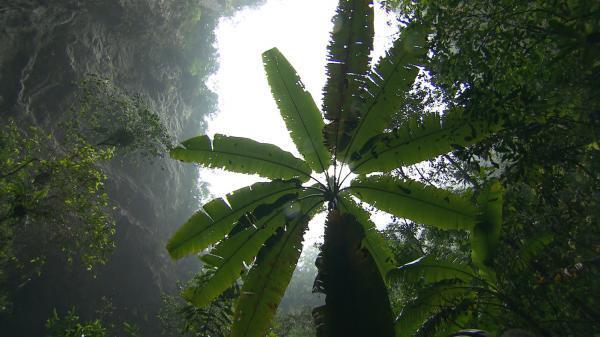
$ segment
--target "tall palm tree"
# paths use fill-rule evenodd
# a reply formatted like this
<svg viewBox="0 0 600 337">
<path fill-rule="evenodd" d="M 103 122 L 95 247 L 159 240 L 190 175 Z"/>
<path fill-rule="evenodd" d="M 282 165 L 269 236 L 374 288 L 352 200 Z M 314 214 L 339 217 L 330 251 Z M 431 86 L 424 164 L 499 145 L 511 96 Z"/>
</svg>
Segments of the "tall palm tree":
<svg viewBox="0 0 600 337">
<path fill-rule="evenodd" d="M 373 3 L 365 0 L 341 0 L 337 9 L 329 50 L 323 108 L 321 112 L 305 88 L 293 67 L 276 48 L 262 54 L 268 82 L 291 137 L 303 159 L 298 158 L 274 145 L 261 143 L 249 139 L 216 134 L 212 140 L 205 135 L 186 140 L 170 153 L 173 158 L 211 168 L 220 168 L 235 172 L 258 175 L 273 180 L 254 184 L 204 204 L 170 239 L 166 248 L 174 259 L 211 249 L 201 259 L 216 269 L 212 279 L 201 288 L 188 289 L 183 295 L 199 307 L 207 304 L 243 275 L 243 285 L 234 318 L 232 336 L 264 336 L 292 275 L 302 249 L 303 235 L 311 218 L 326 208 L 325 237 L 317 263 L 319 271 L 315 284 L 315 290 L 326 294 L 326 304 L 313 310 L 318 336 L 394 336 L 394 325 L 386 288 L 389 272 L 396 268 L 394 259 L 367 212 L 357 203 L 359 199 L 396 216 L 443 228 L 472 230 L 484 239 L 496 230 L 499 218 L 497 193 L 491 198 L 481 198 L 474 204 L 468 195 L 456 194 L 415 181 L 401 180 L 384 173 L 402 166 L 415 164 L 478 141 L 495 129 L 492 124 L 463 117 L 458 109 L 442 115 L 428 115 L 407 121 L 399 128 L 389 129 L 392 116 L 403 106 L 405 94 L 411 87 L 419 71 L 417 64 L 424 62 L 426 53 L 426 28 L 410 24 L 383 58 L 374 67 L 369 63 L 373 40 Z M 347 166 L 353 174 L 344 173 Z"/>
</svg>

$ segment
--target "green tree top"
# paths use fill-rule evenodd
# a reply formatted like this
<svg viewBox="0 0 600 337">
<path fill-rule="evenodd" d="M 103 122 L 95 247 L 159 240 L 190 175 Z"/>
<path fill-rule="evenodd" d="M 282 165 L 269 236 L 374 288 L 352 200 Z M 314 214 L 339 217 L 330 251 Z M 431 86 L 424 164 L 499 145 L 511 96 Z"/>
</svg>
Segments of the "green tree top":
<svg viewBox="0 0 600 337">
<path fill-rule="evenodd" d="M 476 142 L 495 130 L 498 125 L 464 117 L 457 108 L 442 115 L 424 116 L 406 121 L 399 127 L 389 131 L 392 116 L 404 105 L 404 93 L 410 90 L 427 51 L 425 27 L 409 25 L 387 53 L 375 66 L 369 67 L 373 30 L 373 4 L 369 1 L 353 1 L 341 0 L 334 19 L 336 29 L 331 35 L 323 109 L 325 119 L 292 66 L 276 48 L 262 53 L 266 72 L 274 98 L 292 138 L 303 160 L 275 146 L 242 138 L 220 135 L 214 137 L 200 136 L 185 141 L 171 152 L 172 158 L 241 173 L 255 174 L 274 180 L 254 184 L 208 202 L 175 233 L 166 246 L 173 259 L 200 252 L 214 245 L 201 259 L 215 268 L 215 273 L 205 285 L 187 289 L 183 296 L 199 307 L 205 305 L 234 283 L 248 265 L 230 336 L 264 336 L 290 279 L 302 249 L 302 239 L 310 219 L 327 205 L 327 216 L 324 242 L 317 263 L 319 273 L 315 282 L 315 290 L 326 294 L 326 304 L 313 310 L 318 336 L 394 336 L 394 326 L 385 283 L 395 266 L 393 257 L 366 211 L 357 203 L 359 199 L 394 215 L 445 229 L 459 229 L 473 232 L 473 259 L 485 273 L 487 258 L 492 252 L 501 216 L 500 190 L 496 184 L 488 184 L 482 197 L 473 204 L 469 194 L 456 194 L 414 181 L 397 179 L 382 173 L 406 165 L 411 165 Z M 345 165 L 359 177 L 346 184 L 352 175 L 342 173 Z M 326 179 L 321 181 L 315 173 L 324 172 Z"/>
</svg>

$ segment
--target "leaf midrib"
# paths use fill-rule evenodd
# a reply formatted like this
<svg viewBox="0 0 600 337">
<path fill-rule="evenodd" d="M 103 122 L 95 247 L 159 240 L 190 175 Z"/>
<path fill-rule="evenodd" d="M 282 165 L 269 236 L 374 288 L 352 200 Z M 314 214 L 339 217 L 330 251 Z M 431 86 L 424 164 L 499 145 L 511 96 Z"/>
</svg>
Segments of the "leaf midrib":
<svg viewBox="0 0 600 337">
<path fill-rule="evenodd" d="M 276 60 L 275 65 L 276 70 L 288 96 L 294 107 L 294 110 L 298 116 L 305 132 L 308 136 L 309 140 L 321 167 L 322 171 L 325 171 L 325 167 L 319 155 L 319 152 L 317 148 L 314 143 L 313 137 L 311 137 L 311 134 L 305 123 L 301 113 L 288 87 L 286 82 L 283 78 L 279 66 L 279 59 L 277 55 L 275 56 Z"/>
<path fill-rule="evenodd" d="M 349 67 L 348 62 L 350 55 L 350 46 L 356 45 L 352 43 L 354 35 L 354 27 L 351 23 L 349 35 L 346 41 L 346 45 L 349 47 L 345 49 L 344 56 L 344 61 L 342 67 L 342 76 L 340 76 L 340 80 L 338 81 L 338 85 L 343 88 L 344 86 L 345 79 L 348 78 L 348 84 L 352 80 L 349 75 L 348 72 Z M 341 124 L 342 110 L 346 102 L 346 97 L 349 90 L 350 84 L 347 89 L 342 91 L 340 95 L 340 99 L 337 107 L 337 116 L 335 138 L 334 159 L 334 163 L 337 162 L 337 157 L 339 145 L 339 135 Z M 356 17 L 357 7 L 353 6 L 351 11 L 355 12 L 352 17 L 353 21 Z M 358 2 L 354 2 L 352 4 L 354 5 Z"/>
<path fill-rule="evenodd" d="M 477 278 L 475 275 L 463 270 L 459 269 L 458 267 L 454 267 L 441 264 L 438 262 L 436 263 L 432 263 L 424 265 L 417 265 L 412 267 L 415 268 L 420 268 L 441 269 L 453 271 L 462 274 L 466 275 L 472 278 Z M 401 272 L 406 270 L 410 270 L 412 268 L 405 268 L 399 267 L 397 272 Z"/>
<path fill-rule="evenodd" d="M 197 152 L 220 153 L 229 155 L 242 157 L 270 163 L 280 166 L 285 167 L 294 171 L 301 173 L 310 179 L 311 175 L 297 168 L 275 161 L 263 158 L 250 155 L 243 154 L 237 153 L 221 150 L 215 150 L 214 147 L 210 150 L 186 149 L 184 150 L 190 151 Z M 292 156 L 295 159 L 301 162 L 305 162 L 300 159 Z"/>
</svg>

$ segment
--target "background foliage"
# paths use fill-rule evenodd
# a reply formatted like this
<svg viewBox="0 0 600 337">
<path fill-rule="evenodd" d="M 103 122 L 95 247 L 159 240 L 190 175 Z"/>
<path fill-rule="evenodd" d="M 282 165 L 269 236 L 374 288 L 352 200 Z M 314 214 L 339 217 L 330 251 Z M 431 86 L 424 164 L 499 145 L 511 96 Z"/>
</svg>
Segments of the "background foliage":
<svg viewBox="0 0 600 337">
<path fill-rule="evenodd" d="M 599 66 L 598 60 L 599 6 L 586 1 L 532 1 L 528 2 L 508 1 L 404 1 L 396 5 L 407 19 L 422 22 L 432 27 L 429 77 L 445 105 L 463 107 L 470 114 L 505 120 L 508 127 L 488 141 L 469 148 L 464 148 L 430 163 L 430 169 L 416 168 L 398 174 L 421 174 L 424 179 L 436 185 L 447 183 L 447 178 L 470 186 L 477 186 L 485 176 L 499 177 L 505 189 L 504 217 L 499 250 L 494 262 L 497 277 L 496 304 L 469 307 L 471 318 L 462 327 L 479 327 L 500 335 L 518 327 L 539 336 L 574 336 L 598 333 L 598 296 L 594 295 L 594 281 L 598 276 L 599 233 L 597 204 L 600 187 L 598 178 L 598 85 Z M 396 248 L 399 261 L 408 262 L 425 254 L 469 262 L 465 253 L 466 238 L 456 234 L 422 229 L 416 224 L 399 222 L 388 229 L 390 237 L 401 241 Z M 423 283 L 402 283 L 398 292 L 399 310 L 423 289 Z M 432 312 L 460 306 L 458 302 L 448 301 L 432 308 Z M 421 335 L 434 335 L 443 331 L 424 330 Z M 447 324 L 454 324 L 457 318 L 449 315 Z"/>
</svg>

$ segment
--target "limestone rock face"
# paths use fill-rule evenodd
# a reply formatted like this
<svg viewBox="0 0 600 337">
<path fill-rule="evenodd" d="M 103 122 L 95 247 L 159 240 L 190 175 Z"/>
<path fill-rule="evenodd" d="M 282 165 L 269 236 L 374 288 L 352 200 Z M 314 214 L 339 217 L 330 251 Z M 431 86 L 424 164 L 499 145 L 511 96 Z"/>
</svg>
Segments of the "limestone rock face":
<svg viewBox="0 0 600 337">
<path fill-rule="evenodd" d="M 36 125 L 51 133 L 59 132 L 58 123 L 65 118 L 65 111 L 72 105 L 75 87 L 73 83 L 91 72 L 112 79 L 116 85 L 128 91 L 142 94 L 148 102 L 164 119 L 172 136 L 178 141 L 202 132 L 204 117 L 215 110 L 216 96 L 205 87 L 204 81 L 217 67 L 213 31 L 220 17 L 231 14 L 244 5 L 256 5 L 261 0 L 215 1 L 133 0 L 87 1 L 79 0 L 11 0 L 0 3 L 0 120 L 13 118 L 21 125 Z M 107 265 L 100 270 L 96 278 L 74 268 L 49 265 L 41 278 L 30 281 L 18 291 L 11 317 L 0 317 L 0 330 L 12 336 L 41 336 L 44 320 L 50 316 L 52 308 L 65 309 L 75 306 L 84 318 L 93 318 L 104 297 L 111 300 L 115 308 L 114 316 L 141 326 L 142 336 L 157 336 L 161 334 L 156 315 L 161 304 L 161 291 L 175 291 L 176 280 L 188 277 L 196 263 L 193 259 L 176 264 L 168 256 L 164 246 L 168 237 L 198 206 L 199 191 L 196 170 L 190 165 L 182 165 L 167 158 L 159 159 L 151 163 L 133 164 L 118 158 L 104 168 L 109 177 L 109 192 L 116 208 L 117 228 L 116 249 Z"/>
</svg>

